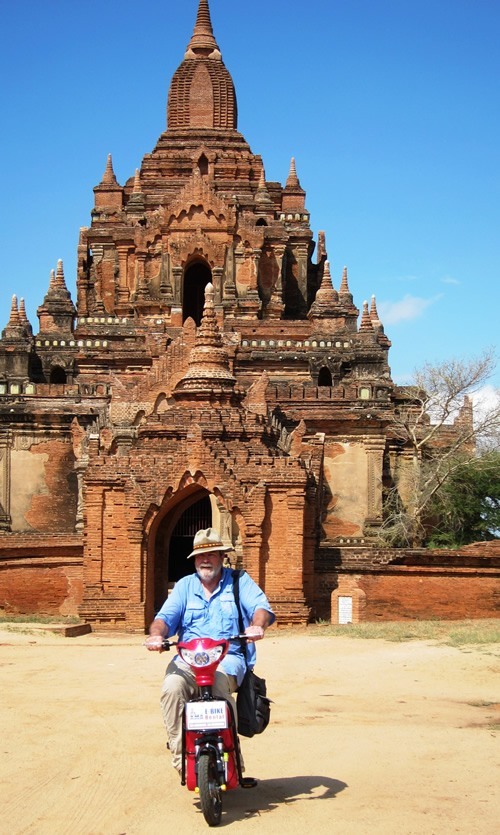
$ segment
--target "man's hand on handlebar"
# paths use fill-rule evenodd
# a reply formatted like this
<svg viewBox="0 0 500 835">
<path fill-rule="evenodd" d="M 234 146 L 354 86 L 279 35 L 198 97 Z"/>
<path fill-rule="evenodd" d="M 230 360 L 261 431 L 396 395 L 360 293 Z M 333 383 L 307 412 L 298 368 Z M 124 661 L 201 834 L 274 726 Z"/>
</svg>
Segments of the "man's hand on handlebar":
<svg viewBox="0 0 500 835">
<path fill-rule="evenodd" d="M 154 651 L 163 652 L 163 644 L 164 638 L 160 635 L 151 635 L 146 638 L 144 643 L 145 647 L 150 651 Z"/>
<path fill-rule="evenodd" d="M 245 634 L 248 641 L 254 642 L 260 640 L 264 637 L 264 629 L 260 626 L 251 625 L 245 629 Z"/>
</svg>

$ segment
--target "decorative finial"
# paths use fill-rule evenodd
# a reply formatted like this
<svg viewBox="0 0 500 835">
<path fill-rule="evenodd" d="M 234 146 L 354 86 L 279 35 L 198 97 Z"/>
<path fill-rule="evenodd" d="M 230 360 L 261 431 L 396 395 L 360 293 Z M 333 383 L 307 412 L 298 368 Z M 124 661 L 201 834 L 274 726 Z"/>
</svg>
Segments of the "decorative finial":
<svg viewBox="0 0 500 835">
<path fill-rule="evenodd" d="M 25 302 L 24 298 L 20 298 L 19 303 L 19 318 L 22 324 L 29 322 L 28 321 L 27 315 L 26 313 Z"/>
<path fill-rule="evenodd" d="M 136 168 L 135 173 L 134 179 L 133 192 L 134 194 L 139 193 L 141 193 L 140 170 Z"/>
<path fill-rule="evenodd" d="M 208 0 L 200 0 L 197 15 L 194 31 L 188 46 L 188 51 L 190 50 L 194 53 L 201 52 L 202 54 L 206 51 L 212 52 L 214 50 L 219 51 L 217 43 L 214 36 L 209 7 Z"/>
<path fill-rule="evenodd" d="M 102 184 L 109 184 L 118 185 L 115 174 L 113 169 L 112 158 L 111 152 L 107 158 L 106 168 L 102 179 Z"/>
<path fill-rule="evenodd" d="M 383 329 L 382 324 L 379 317 L 376 304 L 376 299 L 375 295 L 372 295 L 371 300 L 370 313 L 370 317 L 373 325 L 375 329 Z"/>
<path fill-rule="evenodd" d="M 24 298 L 20 298 L 19 303 L 19 321 L 24 330 L 25 335 L 29 337 L 33 335 L 32 327 L 27 316 Z"/>
<path fill-rule="evenodd" d="M 339 297 L 337 292 L 333 286 L 330 268 L 330 263 L 327 259 L 324 264 L 323 274 L 321 284 L 316 293 L 315 299 L 309 311 L 308 318 L 313 319 L 319 318 L 322 319 L 329 319 L 334 318 L 337 314 Z"/>
<path fill-rule="evenodd" d="M 263 167 L 259 179 L 257 191 L 255 197 L 256 203 L 261 204 L 272 204 L 272 200 L 269 194 L 267 187 L 265 176 L 265 171 Z"/>
<path fill-rule="evenodd" d="M 300 187 L 300 183 L 297 175 L 295 159 L 296 158 L 292 157 L 290 167 L 289 173 L 286 182 L 286 188 L 291 188 Z"/>
<path fill-rule="evenodd" d="M 195 343 L 190 355 L 188 369 L 173 391 L 175 399 L 185 399 L 189 394 L 198 395 L 212 393 L 215 388 L 227 393 L 234 391 L 236 380 L 230 370 L 229 356 L 219 329 L 214 303 L 214 286 L 209 282 L 205 288 L 205 302 L 201 323 L 196 332 Z"/>
<path fill-rule="evenodd" d="M 18 302 L 17 297 L 15 294 L 12 296 L 11 305 L 10 317 L 9 319 L 8 326 L 15 326 L 20 324 L 20 320 L 18 308 Z"/>
<path fill-rule="evenodd" d="M 325 294 L 327 294 L 327 301 L 336 303 L 338 300 L 338 294 L 333 285 L 330 266 L 330 262 L 327 260 L 325 261 L 323 277 L 320 288 L 318 292 Z"/>
<path fill-rule="evenodd" d="M 57 263 L 57 267 L 54 284 L 54 289 L 62 289 L 67 290 L 66 286 L 64 274 L 63 263 L 62 259 L 59 259 Z"/>
<path fill-rule="evenodd" d="M 370 316 L 369 312 L 368 301 L 365 300 L 363 303 L 363 309 L 359 332 L 373 332 L 374 330 L 372 322 Z"/>
</svg>

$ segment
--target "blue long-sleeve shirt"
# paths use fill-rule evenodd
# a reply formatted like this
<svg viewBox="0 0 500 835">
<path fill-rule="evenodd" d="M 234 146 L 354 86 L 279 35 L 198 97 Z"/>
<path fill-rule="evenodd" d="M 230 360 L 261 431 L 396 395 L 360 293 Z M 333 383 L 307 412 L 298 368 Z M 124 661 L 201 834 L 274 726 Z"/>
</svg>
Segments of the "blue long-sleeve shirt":
<svg viewBox="0 0 500 835">
<path fill-rule="evenodd" d="M 169 636 L 178 635 L 179 640 L 186 641 L 197 637 L 226 638 L 239 633 L 239 624 L 238 611 L 233 592 L 233 569 L 222 568 L 221 581 L 208 600 L 205 595 L 202 584 L 197 574 L 188 575 L 177 582 L 156 617 L 163 620 L 167 626 Z M 256 609 L 263 609 L 269 612 L 272 624 L 275 617 L 265 594 L 245 571 L 239 575 L 240 606 L 245 628 L 250 625 Z M 226 674 L 235 675 L 240 685 L 246 669 L 246 663 L 253 668 L 256 655 L 254 642 L 247 642 L 247 663 L 239 641 L 232 641 L 228 653 L 222 661 L 220 667 Z"/>
</svg>

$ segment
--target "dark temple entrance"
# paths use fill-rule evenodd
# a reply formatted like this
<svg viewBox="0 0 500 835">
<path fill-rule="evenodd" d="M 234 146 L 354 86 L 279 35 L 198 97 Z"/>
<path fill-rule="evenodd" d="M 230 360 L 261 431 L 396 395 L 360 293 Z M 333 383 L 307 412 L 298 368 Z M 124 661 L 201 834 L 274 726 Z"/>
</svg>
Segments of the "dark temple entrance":
<svg viewBox="0 0 500 835">
<path fill-rule="evenodd" d="M 211 282 L 212 276 L 210 268 L 203 262 L 196 262 L 187 268 L 184 275 L 183 298 L 183 322 L 190 317 L 195 321 L 197 328 L 200 325 L 204 306 L 206 285 Z"/>
<path fill-rule="evenodd" d="M 212 509 L 208 493 L 196 501 L 190 504 L 173 524 L 171 517 L 167 516 L 160 525 L 156 538 L 155 550 L 154 608 L 156 613 L 161 607 L 174 583 L 182 577 L 193 572 L 194 564 L 192 560 L 187 561 L 187 556 L 192 550 L 193 539 L 196 531 L 212 526 Z"/>
</svg>

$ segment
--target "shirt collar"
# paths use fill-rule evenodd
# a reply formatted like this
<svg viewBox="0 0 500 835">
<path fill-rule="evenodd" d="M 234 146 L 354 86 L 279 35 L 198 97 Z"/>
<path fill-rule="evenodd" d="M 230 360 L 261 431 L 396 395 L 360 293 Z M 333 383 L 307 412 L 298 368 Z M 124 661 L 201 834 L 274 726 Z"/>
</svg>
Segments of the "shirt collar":
<svg viewBox="0 0 500 835">
<path fill-rule="evenodd" d="M 223 566 L 219 583 L 210 596 L 213 597 L 219 593 L 224 587 L 227 583 L 228 577 L 230 575 L 230 571 Z M 207 599 L 204 593 L 202 583 L 196 571 L 195 571 L 194 575 L 195 581 L 195 594 L 201 597 L 205 600 Z"/>
</svg>

